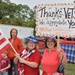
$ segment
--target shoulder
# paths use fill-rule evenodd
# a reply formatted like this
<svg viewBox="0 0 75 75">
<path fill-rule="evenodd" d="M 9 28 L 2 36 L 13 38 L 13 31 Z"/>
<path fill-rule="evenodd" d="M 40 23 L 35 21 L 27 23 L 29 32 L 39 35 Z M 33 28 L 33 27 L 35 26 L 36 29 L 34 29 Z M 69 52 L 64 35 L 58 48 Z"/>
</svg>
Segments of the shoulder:
<svg viewBox="0 0 75 75">
<path fill-rule="evenodd" d="M 36 49 L 33 55 L 36 56 L 41 56 L 41 55 L 40 51 Z"/>
<path fill-rule="evenodd" d="M 18 37 L 17 37 L 14 39 L 20 40 L 22 40 Z"/>
<path fill-rule="evenodd" d="M 22 40 L 20 38 L 16 37 L 15 40 L 16 41 L 20 43 L 21 42 L 22 44 Z"/>
<path fill-rule="evenodd" d="M 45 48 L 44 50 L 44 54 L 46 52 L 48 52 L 48 48 Z"/>
<path fill-rule="evenodd" d="M 36 53 L 40 54 L 40 51 L 36 49 L 35 52 Z"/>
<path fill-rule="evenodd" d="M 6 58 L 3 60 L 9 61 L 11 60 L 7 57 L 8 58 Z"/>
</svg>

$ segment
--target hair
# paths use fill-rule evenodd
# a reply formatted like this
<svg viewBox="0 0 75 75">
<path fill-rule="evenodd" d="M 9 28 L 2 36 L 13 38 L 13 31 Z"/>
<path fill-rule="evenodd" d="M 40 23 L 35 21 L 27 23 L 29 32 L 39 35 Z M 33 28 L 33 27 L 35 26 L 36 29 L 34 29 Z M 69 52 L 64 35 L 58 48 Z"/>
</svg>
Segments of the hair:
<svg viewBox="0 0 75 75">
<path fill-rule="evenodd" d="M 4 51 L 5 54 L 7 55 L 8 54 L 8 50 Z"/>
<path fill-rule="evenodd" d="M 57 46 L 57 42 L 55 38 L 51 37 L 46 37 L 45 40 L 45 44 L 46 48 L 48 48 L 47 45 L 48 38 L 49 39 L 56 44 L 53 46 L 56 47 Z"/>
<path fill-rule="evenodd" d="M 10 36 L 12 39 L 12 34 L 11 34 L 14 29 L 16 32 L 16 37 L 18 33 L 18 30 L 16 28 L 12 28 L 10 31 Z"/>
</svg>

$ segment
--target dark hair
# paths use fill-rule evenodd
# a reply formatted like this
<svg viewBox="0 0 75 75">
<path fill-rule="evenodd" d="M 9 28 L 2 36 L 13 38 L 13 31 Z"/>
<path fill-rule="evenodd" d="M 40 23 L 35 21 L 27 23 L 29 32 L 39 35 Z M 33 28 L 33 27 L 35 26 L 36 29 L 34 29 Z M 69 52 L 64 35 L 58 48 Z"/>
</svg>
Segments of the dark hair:
<svg viewBox="0 0 75 75">
<path fill-rule="evenodd" d="M 45 37 L 45 40 L 44 38 L 46 48 L 48 48 L 47 45 L 48 38 L 49 39 L 56 44 L 53 46 L 56 47 L 57 46 L 57 42 L 55 37 Z"/>
<path fill-rule="evenodd" d="M 14 29 L 16 32 L 16 37 L 18 33 L 18 30 L 16 28 L 12 28 L 10 31 L 10 36 L 12 39 L 12 34 L 11 34 Z"/>
</svg>

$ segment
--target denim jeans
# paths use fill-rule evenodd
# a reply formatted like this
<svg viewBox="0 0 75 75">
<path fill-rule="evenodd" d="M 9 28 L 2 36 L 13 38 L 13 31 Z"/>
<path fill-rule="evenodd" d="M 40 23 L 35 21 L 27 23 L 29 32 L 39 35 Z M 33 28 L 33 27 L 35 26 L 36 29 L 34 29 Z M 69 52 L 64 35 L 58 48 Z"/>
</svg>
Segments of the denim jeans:
<svg viewBox="0 0 75 75">
<path fill-rule="evenodd" d="M 14 64 L 13 69 L 14 67 L 14 75 L 18 75 L 17 64 L 13 63 Z"/>
<path fill-rule="evenodd" d="M 0 75 L 8 75 L 8 72 L 1 72 Z"/>
<path fill-rule="evenodd" d="M 12 75 L 13 74 L 12 69 L 13 67 L 14 69 L 14 75 L 18 75 L 17 67 L 17 63 L 16 65 L 13 60 L 10 60 L 10 65 L 11 65 L 8 71 L 8 75 Z"/>
</svg>

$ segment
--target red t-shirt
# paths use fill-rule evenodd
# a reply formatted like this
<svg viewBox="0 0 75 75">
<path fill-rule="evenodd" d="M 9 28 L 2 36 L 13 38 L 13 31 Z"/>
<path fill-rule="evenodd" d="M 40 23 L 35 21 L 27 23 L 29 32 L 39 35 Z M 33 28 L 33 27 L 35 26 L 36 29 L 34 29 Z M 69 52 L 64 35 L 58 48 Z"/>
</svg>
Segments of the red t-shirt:
<svg viewBox="0 0 75 75">
<path fill-rule="evenodd" d="M 26 65 L 23 66 L 24 70 L 24 75 L 39 75 L 39 65 L 37 68 L 33 68 Z M 28 56 L 30 57 L 26 59 L 31 62 L 35 62 L 39 64 L 40 66 L 41 56 L 41 55 L 39 51 L 37 50 L 30 56 Z"/>
<path fill-rule="evenodd" d="M 0 69 L 2 69 L 6 67 L 10 64 L 10 62 L 9 58 L 2 58 L 0 62 Z M 5 71 L 7 71 L 6 69 Z"/>
<path fill-rule="evenodd" d="M 43 75 L 47 75 L 48 72 L 50 74 L 48 75 L 52 75 L 52 74 L 57 72 L 57 69 L 60 63 L 60 58 L 56 50 L 56 48 L 54 48 L 49 54 L 48 49 L 46 49 L 44 50 L 44 54 L 42 58 L 42 63 L 41 61 L 42 67 L 44 72 Z M 62 50 L 62 52 L 65 58 L 66 58 L 65 52 Z"/>
</svg>

